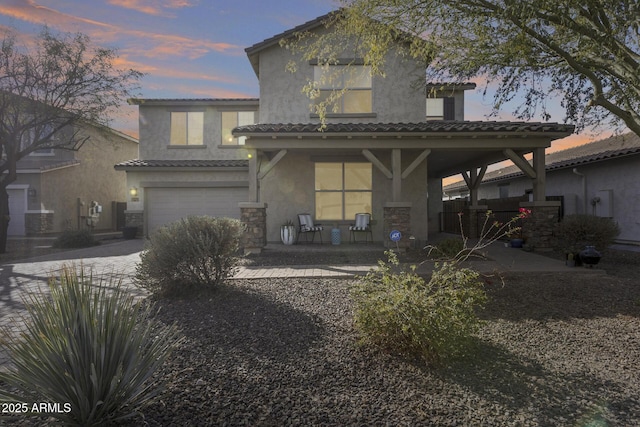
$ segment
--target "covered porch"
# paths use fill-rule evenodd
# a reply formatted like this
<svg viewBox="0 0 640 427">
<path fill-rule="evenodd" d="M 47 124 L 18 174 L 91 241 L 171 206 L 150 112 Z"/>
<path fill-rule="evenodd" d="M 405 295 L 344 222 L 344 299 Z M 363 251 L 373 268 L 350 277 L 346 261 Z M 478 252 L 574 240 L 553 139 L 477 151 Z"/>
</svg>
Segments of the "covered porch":
<svg viewBox="0 0 640 427">
<path fill-rule="evenodd" d="M 374 219 L 373 229 L 374 239 L 388 247 L 397 245 L 388 238 L 392 230 L 400 231 L 403 237 L 397 243 L 400 248 L 410 247 L 416 240 L 427 241 L 430 235 L 438 231 L 438 215 L 442 208 L 442 178 L 458 173 L 462 174 L 469 187 L 472 201 L 469 211 L 469 219 L 485 211 L 477 202 L 477 190 L 488 165 L 510 159 L 533 181 L 533 200 L 525 206 L 547 219 L 555 205 L 545 201 L 545 150 L 555 140 L 572 134 L 573 126 L 550 123 L 466 122 L 431 121 L 412 124 L 325 124 L 255 124 L 234 129 L 234 136 L 246 136 L 245 146 L 249 154 L 249 200 L 240 204 L 241 216 L 248 228 L 245 249 L 256 252 L 277 239 L 280 225 L 299 213 L 322 214 L 318 206 L 318 184 L 315 180 L 317 165 L 323 162 L 364 163 L 371 165 L 371 201 L 369 207 Z M 316 221 L 331 228 L 344 229 L 353 219 L 344 216 L 340 218 L 320 218 Z M 532 165 L 523 157 L 529 152 L 533 155 Z"/>
</svg>

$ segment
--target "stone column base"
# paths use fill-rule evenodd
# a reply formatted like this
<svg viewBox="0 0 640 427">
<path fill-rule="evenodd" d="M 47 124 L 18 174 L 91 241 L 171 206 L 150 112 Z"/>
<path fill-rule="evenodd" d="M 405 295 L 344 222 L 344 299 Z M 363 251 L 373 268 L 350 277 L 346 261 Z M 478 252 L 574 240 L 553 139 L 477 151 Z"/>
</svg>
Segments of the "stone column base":
<svg viewBox="0 0 640 427">
<path fill-rule="evenodd" d="M 387 202 L 383 208 L 383 233 L 384 243 L 386 248 L 396 248 L 405 250 L 411 246 L 411 241 L 409 238 L 411 235 L 411 214 L 412 202 Z M 401 239 L 397 242 L 391 241 L 390 234 L 394 230 L 401 232 Z"/>
<path fill-rule="evenodd" d="M 519 207 L 531 210 L 531 214 L 522 220 L 522 234 L 525 239 L 525 243 L 533 248 L 534 251 L 543 252 L 553 250 L 555 244 L 554 239 L 554 232 L 559 220 L 559 214 L 560 202 L 551 201 L 545 202 L 521 202 Z"/>
<path fill-rule="evenodd" d="M 246 230 L 241 243 L 245 254 L 250 253 L 260 253 L 267 243 L 266 215 L 267 203 L 241 202 L 239 205 L 241 213 L 241 222 L 245 225 Z"/>
<path fill-rule="evenodd" d="M 486 211 L 488 210 L 488 206 L 484 205 L 472 205 L 465 207 L 463 214 L 462 221 L 463 233 L 466 238 L 479 238 L 482 231 L 480 224 L 484 223 Z"/>
<path fill-rule="evenodd" d="M 136 227 L 137 229 L 136 235 L 142 235 L 144 232 L 144 212 L 140 210 L 125 210 L 125 227 Z"/>
<path fill-rule="evenodd" d="M 52 232 L 54 227 L 54 212 L 47 212 L 45 213 L 39 212 L 37 213 L 25 213 L 25 232 L 27 236 L 36 236 L 50 232 Z"/>
</svg>

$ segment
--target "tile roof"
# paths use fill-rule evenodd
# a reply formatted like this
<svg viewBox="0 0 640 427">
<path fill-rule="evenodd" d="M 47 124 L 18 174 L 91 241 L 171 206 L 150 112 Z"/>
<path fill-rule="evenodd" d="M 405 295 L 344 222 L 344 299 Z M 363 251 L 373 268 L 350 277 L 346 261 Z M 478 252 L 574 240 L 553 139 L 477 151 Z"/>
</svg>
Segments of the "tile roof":
<svg viewBox="0 0 640 427">
<path fill-rule="evenodd" d="M 49 171 L 71 166 L 79 165 L 80 164 L 80 160 L 76 159 L 70 159 L 72 160 L 60 161 L 55 163 L 42 165 L 39 169 L 42 171 Z"/>
<path fill-rule="evenodd" d="M 583 164 L 596 162 L 629 155 L 636 155 L 640 154 L 640 136 L 633 133 L 627 133 L 573 147 L 568 149 L 550 153 L 545 156 L 546 170 L 552 170 L 573 167 Z M 524 175 L 520 169 L 514 165 L 489 172 L 484 176 L 483 183 L 498 181 L 519 177 Z M 445 190 L 450 190 L 467 187 L 464 181 L 459 181 L 445 186 Z"/>
<path fill-rule="evenodd" d="M 257 124 L 238 127 L 233 130 L 233 135 L 258 134 L 270 134 L 274 133 L 285 134 L 313 133 L 321 131 L 325 134 L 330 133 L 400 133 L 476 132 L 573 132 L 573 125 L 569 125 L 554 123 L 524 122 L 469 121 L 443 121 L 429 121 L 414 123 L 327 123 L 323 130 L 321 124 L 317 123 L 297 124 Z"/>
<path fill-rule="evenodd" d="M 287 38 L 303 31 L 307 31 L 325 24 L 326 21 L 333 15 L 339 12 L 339 10 L 333 11 L 321 16 L 278 34 L 275 35 L 255 44 L 245 49 L 245 51 L 248 55 L 252 55 L 254 53 L 263 49 L 279 43 L 281 39 Z"/>
<path fill-rule="evenodd" d="M 192 104 L 196 103 L 205 104 L 210 104 L 241 103 L 258 103 L 260 98 L 130 98 L 126 101 L 131 105 L 141 105 L 147 103 L 154 103 L 158 104 L 167 103 L 188 103 Z"/>
<path fill-rule="evenodd" d="M 119 168 L 175 168 L 179 167 L 200 168 L 239 168 L 248 167 L 248 160 L 146 160 L 134 159 L 119 163 L 114 167 Z"/>
</svg>

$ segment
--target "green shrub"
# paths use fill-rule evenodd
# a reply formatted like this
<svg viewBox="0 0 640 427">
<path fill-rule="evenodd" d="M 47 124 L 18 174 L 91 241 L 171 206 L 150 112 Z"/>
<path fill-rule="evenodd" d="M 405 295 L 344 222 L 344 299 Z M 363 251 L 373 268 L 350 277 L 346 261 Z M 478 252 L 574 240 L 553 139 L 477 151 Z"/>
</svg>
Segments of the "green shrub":
<svg viewBox="0 0 640 427">
<path fill-rule="evenodd" d="M 464 251 L 464 241 L 460 238 L 447 238 L 430 247 L 429 248 L 429 256 L 433 258 L 442 259 L 452 260 L 456 258 L 460 253 Z"/>
<path fill-rule="evenodd" d="M 566 253 L 577 253 L 584 249 L 588 244 L 594 246 L 599 250 L 604 250 L 613 243 L 615 239 L 619 234 L 620 230 L 616 222 L 609 218 L 600 217 L 591 215 L 568 215 L 559 223 L 555 233 L 557 240 L 557 247 Z"/>
<path fill-rule="evenodd" d="M 6 346 L 13 362 L 7 372 L 0 372 L 0 379 L 12 389 L 0 391 L 0 399 L 26 403 L 30 409 L 33 402 L 55 402 L 61 404 L 61 411 L 46 414 L 57 418 L 67 425 L 103 425 L 129 418 L 155 398 L 160 386 L 152 381 L 152 375 L 163 363 L 172 348 L 179 343 L 176 328 L 161 325 L 151 319 L 152 305 L 135 302 L 132 295 L 123 288 L 121 281 L 94 282 L 92 277 L 68 267 L 64 267 L 58 284 L 54 277 L 49 280 L 51 295 L 30 296 L 25 302 L 28 314 L 24 316 L 24 331 L 19 338 L 5 326 Z"/>
<path fill-rule="evenodd" d="M 55 248 L 82 248 L 95 246 L 100 244 L 89 230 L 67 230 L 57 237 L 52 246 Z"/>
<path fill-rule="evenodd" d="M 136 282 L 155 293 L 169 295 L 190 290 L 217 286 L 233 273 L 239 259 L 240 239 L 244 230 L 242 223 L 237 219 L 200 216 L 191 216 L 160 228 L 152 234 L 141 255 L 141 260 L 136 269 Z"/>
<path fill-rule="evenodd" d="M 351 290 L 355 305 L 354 315 L 355 325 L 362 337 L 363 342 L 377 345 L 387 350 L 420 359 L 430 364 L 440 364 L 464 354 L 468 351 L 472 336 L 481 326 L 474 309 L 483 305 L 487 299 L 478 273 L 449 262 L 437 264 L 430 281 L 426 281 L 412 271 L 400 268 L 396 255 L 388 252 L 388 262 L 379 261 L 379 266 L 357 282 Z"/>
</svg>

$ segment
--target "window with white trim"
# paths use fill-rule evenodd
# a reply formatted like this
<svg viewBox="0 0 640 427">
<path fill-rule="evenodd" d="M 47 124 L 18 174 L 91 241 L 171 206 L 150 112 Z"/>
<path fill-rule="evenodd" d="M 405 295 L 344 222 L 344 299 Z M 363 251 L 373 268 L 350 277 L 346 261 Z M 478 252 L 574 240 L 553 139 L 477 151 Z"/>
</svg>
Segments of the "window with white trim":
<svg viewBox="0 0 640 427">
<path fill-rule="evenodd" d="M 170 145 L 175 146 L 181 146 L 204 145 L 204 112 L 171 112 L 171 122 Z"/>
<path fill-rule="evenodd" d="M 356 213 L 372 213 L 372 163 L 360 162 L 347 162 L 343 163 L 323 162 L 316 162 L 315 167 L 315 217 L 319 220 L 345 220 L 354 219 Z"/>
<path fill-rule="evenodd" d="M 319 92 L 319 96 L 313 101 L 318 104 L 328 99 L 334 91 L 340 91 L 344 89 L 349 89 L 336 100 L 335 103 L 327 108 L 327 113 L 346 114 L 372 113 L 372 86 L 371 67 L 362 65 L 316 65 L 314 68 L 314 83 Z"/>
<path fill-rule="evenodd" d="M 222 126 L 221 137 L 221 145 L 244 145 L 246 140 L 246 136 L 239 137 L 235 137 L 232 135 L 232 131 L 235 127 L 247 125 L 255 124 L 256 120 L 255 118 L 256 114 L 254 111 L 236 111 L 232 112 L 221 112 L 221 119 Z"/>
</svg>

